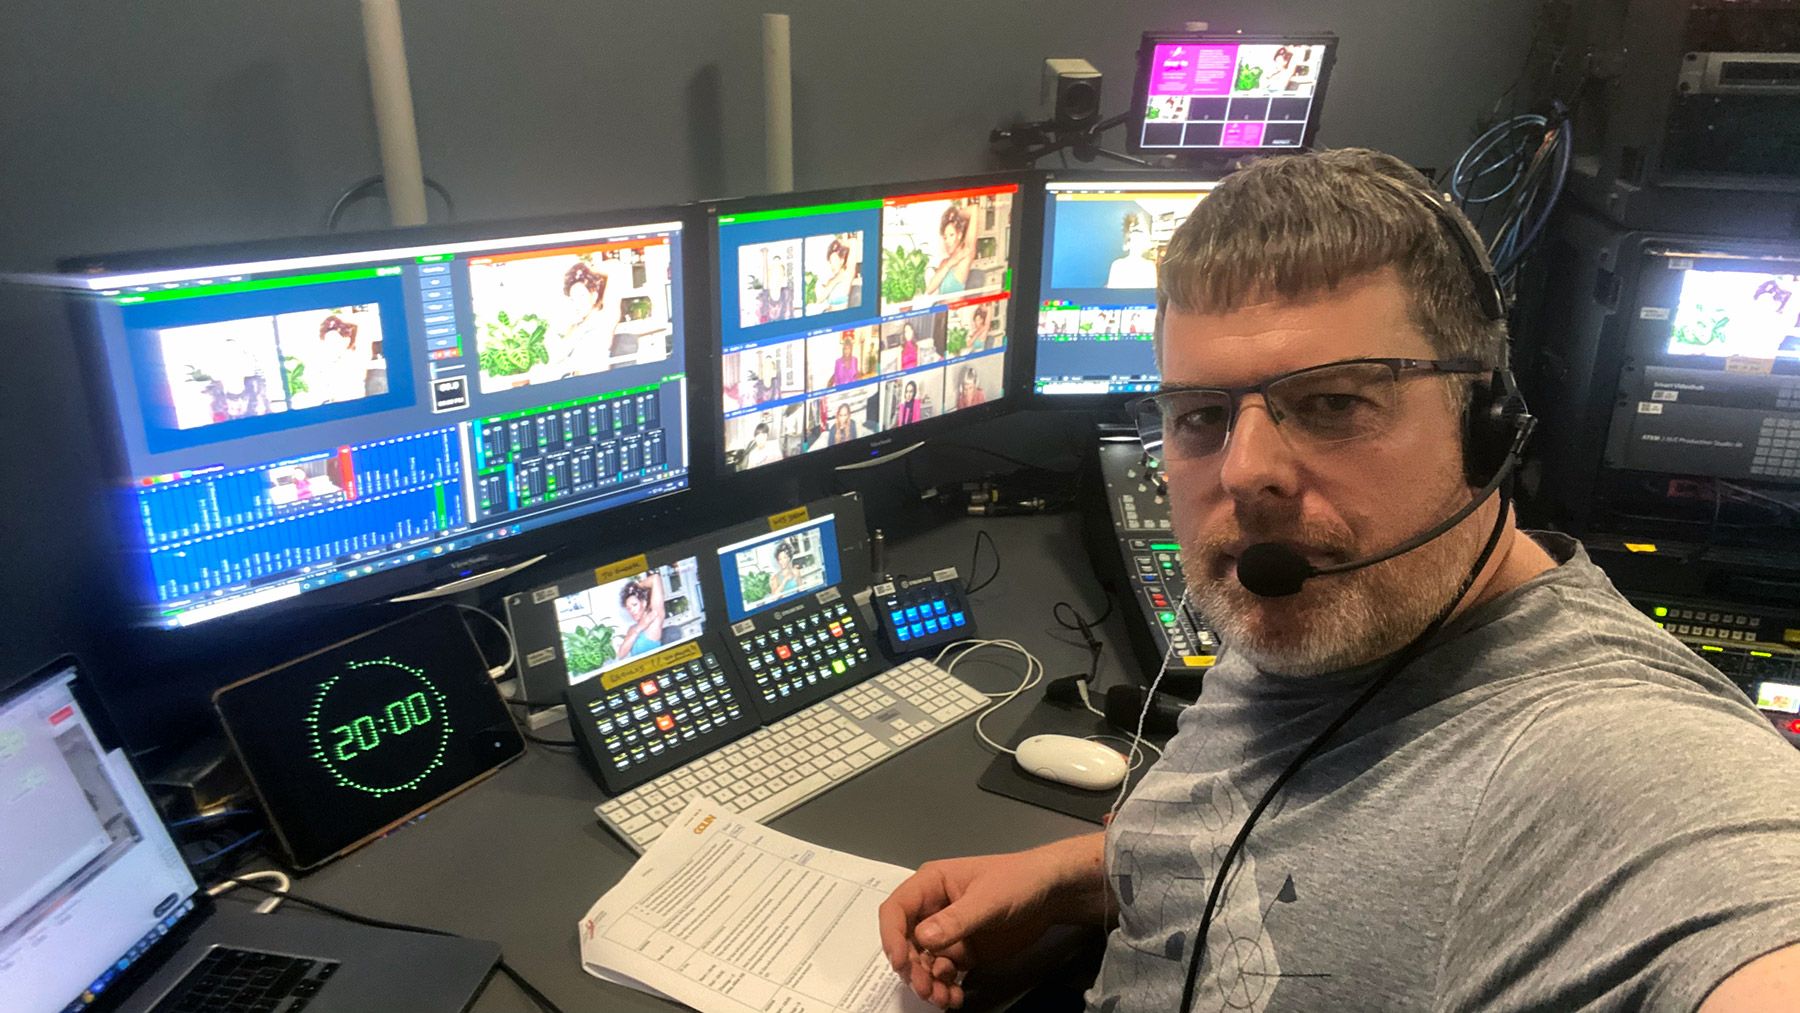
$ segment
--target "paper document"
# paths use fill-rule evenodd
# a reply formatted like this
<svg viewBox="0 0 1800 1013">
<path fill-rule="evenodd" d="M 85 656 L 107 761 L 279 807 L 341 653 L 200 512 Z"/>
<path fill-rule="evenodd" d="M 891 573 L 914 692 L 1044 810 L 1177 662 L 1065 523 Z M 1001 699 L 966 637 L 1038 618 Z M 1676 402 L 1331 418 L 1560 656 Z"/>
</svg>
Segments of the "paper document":
<svg viewBox="0 0 1800 1013">
<path fill-rule="evenodd" d="M 936 1013 L 895 975 L 880 947 L 876 908 L 911 871 L 814 846 L 768 829 L 704 800 L 695 800 L 645 852 L 623 880 L 598 900 L 578 926 L 583 968 L 595 976 L 673 999 L 706 1013 Z"/>
</svg>

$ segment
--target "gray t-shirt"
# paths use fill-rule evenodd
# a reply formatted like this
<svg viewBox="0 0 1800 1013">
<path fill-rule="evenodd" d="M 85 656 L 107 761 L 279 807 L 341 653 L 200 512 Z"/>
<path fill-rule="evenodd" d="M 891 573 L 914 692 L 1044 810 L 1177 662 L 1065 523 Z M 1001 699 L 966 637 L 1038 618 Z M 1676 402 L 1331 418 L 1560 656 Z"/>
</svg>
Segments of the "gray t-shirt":
<svg viewBox="0 0 1800 1013">
<path fill-rule="evenodd" d="M 1561 565 L 1458 619 L 1294 777 L 1258 821 L 1240 855 L 1213 921 L 1194 1011 L 1694 1009 L 1717 983 L 1743 964 L 1800 937 L 1800 756 L 1734 686 L 1626 603 L 1572 539 L 1537 535 Z M 1124 806 L 1107 837 L 1110 875 L 1122 912 L 1088 1005 L 1101 1013 L 1175 1010 L 1213 871 L 1250 810 L 1277 773 L 1348 704 L 1371 671 L 1309 677 L 1270 676 L 1228 657 L 1210 674 L 1202 699 L 1184 712 L 1167 750 Z"/>
</svg>

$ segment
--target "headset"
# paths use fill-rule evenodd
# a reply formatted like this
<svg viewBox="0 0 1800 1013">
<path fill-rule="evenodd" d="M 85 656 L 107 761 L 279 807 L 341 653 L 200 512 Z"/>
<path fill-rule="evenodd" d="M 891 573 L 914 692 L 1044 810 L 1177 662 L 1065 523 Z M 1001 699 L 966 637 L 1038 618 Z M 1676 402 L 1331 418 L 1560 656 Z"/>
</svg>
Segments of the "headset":
<svg viewBox="0 0 1800 1013">
<path fill-rule="evenodd" d="M 1468 504 L 1431 528 L 1381 553 L 1345 564 L 1316 568 L 1291 548 L 1271 542 L 1248 547 L 1238 560 L 1238 580 L 1257 596 L 1276 597 L 1294 594 L 1312 576 L 1360 569 L 1416 549 L 1461 523 L 1492 496 L 1499 495 L 1499 508 L 1492 530 L 1454 597 L 1414 640 L 1397 652 L 1357 697 L 1279 773 L 1250 812 L 1216 869 L 1187 967 L 1179 1013 L 1190 1011 L 1213 917 L 1234 862 L 1260 815 L 1304 764 L 1369 701 L 1422 652 L 1426 642 L 1443 627 L 1492 557 L 1503 533 L 1510 506 L 1509 478 L 1519 465 L 1526 444 L 1536 424 L 1504 359 L 1470 390 L 1463 421 L 1465 481 L 1479 490 Z M 1477 232 L 1447 198 L 1401 177 L 1377 174 L 1386 186 L 1429 211 L 1465 265 L 1483 319 L 1496 324 L 1507 319 L 1510 304 Z M 1139 735 L 1157 700 L 1154 682 L 1146 693 L 1138 724 Z"/>
</svg>

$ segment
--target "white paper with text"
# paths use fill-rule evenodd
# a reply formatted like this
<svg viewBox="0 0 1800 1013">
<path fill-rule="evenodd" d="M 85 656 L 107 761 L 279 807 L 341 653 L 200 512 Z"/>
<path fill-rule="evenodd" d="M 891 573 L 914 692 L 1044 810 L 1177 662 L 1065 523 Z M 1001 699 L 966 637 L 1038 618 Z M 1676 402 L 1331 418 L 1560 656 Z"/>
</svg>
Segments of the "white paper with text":
<svg viewBox="0 0 1800 1013">
<path fill-rule="evenodd" d="M 880 947 L 876 908 L 911 871 L 810 845 L 697 799 L 649 848 L 622 881 L 598 900 L 578 926 L 584 969 L 595 976 L 674 999 L 707 1013 L 936 1013 L 896 977 Z"/>
</svg>

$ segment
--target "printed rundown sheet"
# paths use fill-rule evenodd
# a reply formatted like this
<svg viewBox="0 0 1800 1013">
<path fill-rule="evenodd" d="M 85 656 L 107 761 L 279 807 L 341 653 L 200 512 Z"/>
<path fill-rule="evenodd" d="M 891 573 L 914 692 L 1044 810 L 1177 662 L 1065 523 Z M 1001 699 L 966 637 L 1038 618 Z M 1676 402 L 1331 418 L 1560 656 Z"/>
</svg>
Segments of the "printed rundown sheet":
<svg viewBox="0 0 1800 1013">
<path fill-rule="evenodd" d="M 879 944 L 877 907 L 910 871 L 818 847 L 775 832 L 703 800 L 696 800 L 641 857 L 624 879 L 596 902 L 578 926 L 584 969 L 597 977 L 667 997 L 706 1013 L 936 1013 L 905 986 L 891 968 Z"/>
</svg>

